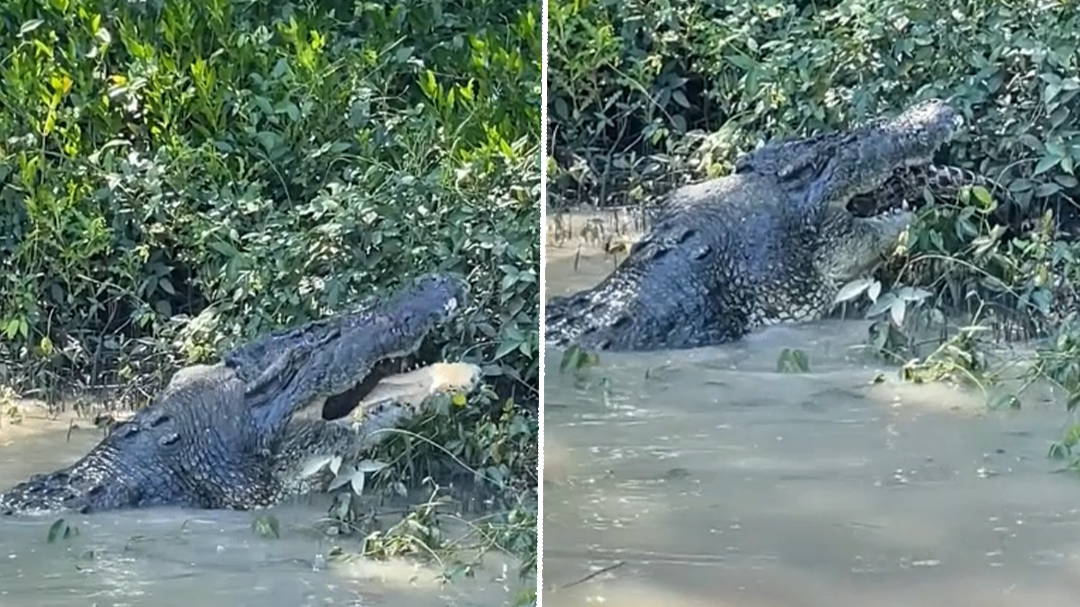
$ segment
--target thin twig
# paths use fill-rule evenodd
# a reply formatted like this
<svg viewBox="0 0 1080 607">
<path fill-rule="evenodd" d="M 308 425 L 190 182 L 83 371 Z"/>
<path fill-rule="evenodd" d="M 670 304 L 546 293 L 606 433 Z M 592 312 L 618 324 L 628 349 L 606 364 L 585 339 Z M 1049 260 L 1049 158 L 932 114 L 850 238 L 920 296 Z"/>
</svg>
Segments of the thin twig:
<svg viewBox="0 0 1080 607">
<path fill-rule="evenodd" d="M 552 592 L 562 589 L 566 589 L 586 582 L 598 576 L 612 571 L 625 565 L 625 561 L 618 561 L 613 564 L 602 568 L 596 571 L 590 573 L 581 578 L 561 586 L 555 586 L 551 588 Z"/>
</svg>

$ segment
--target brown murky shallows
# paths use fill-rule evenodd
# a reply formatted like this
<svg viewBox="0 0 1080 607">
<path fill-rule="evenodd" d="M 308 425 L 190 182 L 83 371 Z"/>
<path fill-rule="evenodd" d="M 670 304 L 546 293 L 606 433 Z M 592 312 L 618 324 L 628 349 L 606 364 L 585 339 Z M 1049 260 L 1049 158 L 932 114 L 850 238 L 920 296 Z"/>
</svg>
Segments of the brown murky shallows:
<svg viewBox="0 0 1080 607">
<path fill-rule="evenodd" d="M 498 607 L 509 605 L 522 587 L 514 562 L 492 553 L 473 579 L 461 579 L 445 585 L 438 582 L 443 569 L 402 559 L 382 562 L 368 560 L 326 561 L 334 545 L 351 552 L 360 549 L 356 539 L 328 537 L 314 528 L 313 523 L 326 515 L 328 503 L 324 496 L 304 498 L 269 510 L 281 521 L 280 539 L 259 537 L 251 528 L 256 512 L 204 511 L 163 508 L 101 513 L 92 515 L 0 516 L 0 607 L 126 607 L 130 606 L 287 607 L 339 605 L 413 607 L 479 606 Z M 39 407 L 26 405 L 21 423 L 13 424 L 6 414 L 0 424 L 0 487 L 7 488 L 34 473 L 47 472 L 77 460 L 99 440 L 101 435 L 86 419 L 73 420 L 83 428 L 68 432 L 73 416 L 48 419 Z M 50 544 L 46 541 L 50 525 L 60 517 L 79 529 L 79 536 Z M 401 514 L 387 513 L 385 523 Z M 451 536 L 466 529 L 446 529 Z"/>
<path fill-rule="evenodd" d="M 767 329 L 739 343 L 690 351 L 605 355 L 583 382 L 557 372 L 561 352 L 547 351 L 545 385 L 544 606 L 557 607 L 602 603 L 630 607 L 766 606 L 808 607 L 953 605 L 958 606 L 1071 606 L 1080 598 L 1080 475 L 1052 473 L 1059 465 L 1046 459 L 1047 449 L 1069 420 L 1060 401 L 1044 389 L 1024 392 L 1021 411 L 990 411 L 980 391 L 897 383 L 895 371 L 859 351 L 868 324 L 861 321 L 831 321 Z M 592 285 L 613 268 L 613 258 L 571 243 L 547 246 L 546 282 L 548 297 Z M 810 355 L 811 374 L 777 374 L 777 356 L 784 347 L 799 347 Z M 872 383 L 883 372 L 888 381 Z"/>
</svg>

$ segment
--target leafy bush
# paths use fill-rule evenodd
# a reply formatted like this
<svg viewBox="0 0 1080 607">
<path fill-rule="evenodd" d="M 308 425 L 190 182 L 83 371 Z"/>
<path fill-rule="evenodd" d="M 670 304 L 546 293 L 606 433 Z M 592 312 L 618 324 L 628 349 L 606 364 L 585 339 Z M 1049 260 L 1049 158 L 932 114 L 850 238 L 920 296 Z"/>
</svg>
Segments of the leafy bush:
<svg viewBox="0 0 1080 607">
<path fill-rule="evenodd" d="M 446 330 L 438 344 L 443 357 L 480 362 L 501 396 L 488 413 L 463 418 L 475 424 L 503 420 L 502 398 L 535 403 L 538 383 L 540 38 L 538 5 L 509 2 L 292 2 L 159 0 L 128 2 L 105 0 L 4 0 L 0 15 L 0 212 L 0 380 L 26 392 L 140 385 L 146 396 L 178 365 L 210 358 L 227 345 L 276 327 L 322 316 L 422 273 L 441 270 L 468 277 L 473 298 L 459 325 Z M 494 439 L 475 434 L 470 456 Z"/>
<path fill-rule="evenodd" d="M 973 3 L 960 1 L 868 0 L 823 3 L 743 0 L 718 4 L 678 1 L 662 2 L 554 1 L 550 4 L 549 111 L 550 151 L 565 170 L 574 155 L 587 162 L 591 174 L 610 178 L 658 165 L 678 165 L 702 131 L 709 133 L 709 155 L 698 173 L 715 174 L 728 169 L 734 157 L 761 139 L 847 125 L 875 114 L 897 111 L 919 96 L 946 96 L 967 120 L 967 131 L 949 147 L 951 162 L 1001 179 L 1023 203 L 1078 190 L 1073 170 L 1080 157 L 1074 117 L 1078 107 L 1080 15 L 1064 4 L 1051 2 Z M 602 204 L 634 202 L 632 187 L 606 196 Z M 566 193 L 553 191 L 552 200 Z"/>
<path fill-rule="evenodd" d="M 538 248 L 537 172 L 533 158 L 539 99 L 536 10 L 485 3 L 463 7 L 418 3 L 295 6 L 272 3 L 200 3 L 172 0 L 162 3 L 91 2 L 7 3 L 4 30 L 20 32 L 3 51 L 3 197 L 4 269 L 0 321 L 8 360 L 60 359 L 64 366 L 108 365 L 121 344 L 142 337 L 178 336 L 189 359 L 201 359 L 225 343 L 279 324 L 303 321 L 424 271 L 439 269 L 468 275 L 478 297 L 458 349 L 482 340 L 475 354 L 525 381 L 536 381 Z M 178 330 L 176 320 L 198 319 Z"/>
</svg>

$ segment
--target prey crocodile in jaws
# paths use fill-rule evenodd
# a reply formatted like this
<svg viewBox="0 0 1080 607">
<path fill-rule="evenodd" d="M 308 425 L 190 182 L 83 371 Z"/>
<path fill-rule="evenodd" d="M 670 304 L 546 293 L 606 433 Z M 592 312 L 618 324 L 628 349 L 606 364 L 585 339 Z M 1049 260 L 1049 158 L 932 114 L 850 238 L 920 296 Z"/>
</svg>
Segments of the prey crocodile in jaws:
<svg viewBox="0 0 1080 607">
<path fill-rule="evenodd" d="M 466 301 L 465 284 L 451 277 L 428 275 L 386 298 L 368 300 L 358 310 L 260 337 L 225 354 L 219 364 L 182 368 L 150 405 L 114 428 L 98 445 L 74 464 L 52 473 L 35 476 L 0 494 L 0 512 L 11 514 L 38 511 L 75 510 L 83 512 L 168 505 L 212 509 L 247 509 L 270 505 L 311 486 L 298 477 L 309 459 L 336 451 L 408 416 L 416 407 L 390 400 L 366 412 L 367 421 L 356 431 L 345 416 L 367 395 L 382 388 L 380 381 L 401 371 L 401 361 L 414 354 L 427 334 L 448 321 Z M 308 407 L 320 415 L 295 415 Z"/>
<path fill-rule="evenodd" d="M 732 341 L 763 325 L 820 318 L 829 312 L 842 285 L 876 266 L 915 216 L 905 208 L 860 218 L 846 209 L 848 201 L 886 186 L 899 170 L 928 164 L 936 150 L 953 136 L 959 118 L 943 101 L 931 100 L 914 105 L 894 118 L 873 120 L 850 131 L 770 143 L 741 159 L 733 175 L 680 188 L 671 193 L 655 223 L 614 272 L 595 287 L 572 295 L 552 298 L 545 307 L 545 341 L 559 347 L 575 345 L 594 350 L 643 350 L 699 347 Z"/>
</svg>

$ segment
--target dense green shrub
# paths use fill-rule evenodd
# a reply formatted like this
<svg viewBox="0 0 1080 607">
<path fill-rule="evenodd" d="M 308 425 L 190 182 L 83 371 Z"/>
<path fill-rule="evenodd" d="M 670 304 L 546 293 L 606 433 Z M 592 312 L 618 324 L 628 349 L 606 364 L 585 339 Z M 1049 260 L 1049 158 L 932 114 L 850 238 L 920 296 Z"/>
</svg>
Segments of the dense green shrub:
<svg viewBox="0 0 1080 607">
<path fill-rule="evenodd" d="M 207 359 L 238 339 L 329 313 L 426 271 L 453 272 L 469 278 L 472 300 L 457 326 L 447 328 L 437 344 L 445 358 L 480 362 L 500 396 L 439 421 L 423 420 L 429 433 L 464 462 L 491 475 L 535 477 L 536 419 L 503 401 L 535 402 L 538 386 L 540 38 L 539 5 L 504 1 L 272 2 L 253 0 L 148 0 L 6 0 L 0 3 L 0 354 L 0 380 L 24 392 L 135 385 L 149 395 L 176 365 Z"/>
<path fill-rule="evenodd" d="M 0 335 L 6 363 L 48 360 L 61 368 L 110 370 L 132 339 L 176 337 L 187 358 L 202 359 L 224 344 L 280 324 L 306 320 L 422 272 L 441 269 L 469 276 L 475 300 L 466 326 L 449 337 L 451 356 L 467 351 L 529 385 L 537 377 L 538 209 L 539 41 L 536 8 L 512 3 L 291 3 L 173 0 L 143 3 L 58 0 L 4 3 L 0 103 L 2 214 L 0 218 Z"/>
<path fill-rule="evenodd" d="M 1080 88 L 1080 14 L 1068 3 L 1031 0 L 991 2 L 904 0 L 854 0 L 817 3 L 777 0 L 706 3 L 677 0 L 661 2 L 617 2 L 609 0 L 555 0 L 549 4 L 549 151 L 563 168 L 548 200 L 556 206 L 585 197 L 604 205 L 637 202 L 643 193 L 633 187 L 649 180 L 647 167 L 664 166 L 677 172 L 692 170 L 677 160 L 696 148 L 695 134 L 710 133 L 706 165 L 692 168 L 702 175 L 724 172 L 735 155 L 763 138 L 841 126 L 878 113 L 896 111 L 918 96 L 945 95 L 968 120 L 969 129 L 948 148 L 951 162 L 1001 178 L 1023 202 L 1078 191 L 1073 166 L 1080 161 L 1080 139 L 1076 125 Z M 600 181 L 606 183 L 603 199 L 598 201 Z M 589 165 L 573 171 L 575 159 Z"/>
</svg>

